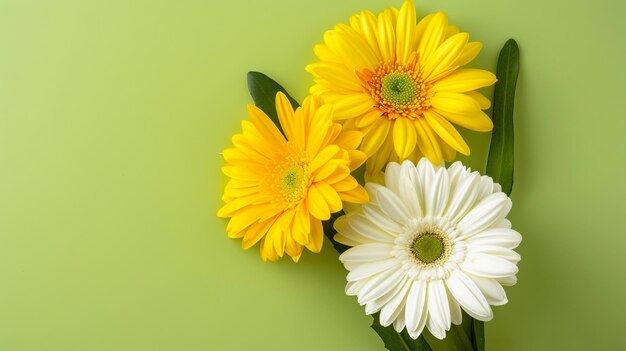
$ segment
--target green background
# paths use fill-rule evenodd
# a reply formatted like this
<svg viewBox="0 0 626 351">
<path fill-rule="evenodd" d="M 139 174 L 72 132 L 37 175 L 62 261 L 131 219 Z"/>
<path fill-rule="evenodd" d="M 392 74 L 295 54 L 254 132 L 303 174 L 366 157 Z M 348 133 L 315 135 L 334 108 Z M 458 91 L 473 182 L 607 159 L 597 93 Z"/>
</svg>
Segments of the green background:
<svg viewBox="0 0 626 351">
<path fill-rule="evenodd" d="M 345 273 L 328 241 L 321 255 L 305 254 L 298 265 L 286 260 L 273 264 L 262 264 L 256 248 L 246 251 L 225 235 L 225 222 L 215 217 L 225 179 L 220 172 L 221 152 L 246 116 L 246 70 L 260 70 L 280 81 L 301 101 L 311 81 L 303 66 L 313 61 L 312 47 L 326 30 L 364 8 L 377 11 L 401 1 L 364 0 L 178 1 L 0 1 L 0 350 L 383 350 L 382 343 L 369 327 L 370 321 L 354 298 L 343 296 Z M 489 350 L 615 350 L 622 348 L 626 292 L 624 202 L 626 79 L 624 6 L 617 0 L 581 1 L 450 0 L 417 2 L 418 14 L 445 9 L 452 21 L 485 46 L 474 66 L 495 70 L 496 54 L 509 36 L 517 39 L 522 54 L 516 109 L 516 157 L 513 224 L 524 236 L 518 286 L 507 288 L 510 303 L 495 309 L 495 319 L 486 326 Z M 482 171 L 490 135 L 464 132 L 475 154 L 464 162 Z"/>
</svg>

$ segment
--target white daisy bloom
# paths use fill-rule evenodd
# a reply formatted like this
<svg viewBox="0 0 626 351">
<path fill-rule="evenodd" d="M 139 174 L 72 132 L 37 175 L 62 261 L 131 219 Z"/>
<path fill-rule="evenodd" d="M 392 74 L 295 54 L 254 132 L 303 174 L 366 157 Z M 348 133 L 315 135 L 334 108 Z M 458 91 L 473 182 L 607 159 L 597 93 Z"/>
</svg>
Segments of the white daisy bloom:
<svg viewBox="0 0 626 351">
<path fill-rule="evenodd" d="M 405 327 L 412 338 L 417 339 L 425 327 L 437 338 L 443 339 L 453 323 L 459 325 L 462 320 L 461 307 L 471 316 L 482 321 L 492 320 L 492 307 L 505 304 L 507 299 L 503 286 L 515 285 L 520 255 L 513 250 L 521 243 L 521 235 L 511 228 L 511 223 L 505 218 L 511 209 L 511 201 L 491 178 L 469 170 L 457 161 L 448 168 L 433 165 L 424 157 L 417 166 L 406 160 L 402 165 L 390 162 L 385 171 L 385 186 L 374 183 L 365 184 L 370 196 L 370 203 L 349 208 L 347 215 L 338 218 L 335 223 L 335 240 L 351 247 L 341 255 L 340 259 L 348 271 L 346 293 L 358 297 L 358 302 L 366 307 L 366 314 L 380 313 L 380 325 L 387 326 L 392 324 L 399 333 Z"/>
</svg>

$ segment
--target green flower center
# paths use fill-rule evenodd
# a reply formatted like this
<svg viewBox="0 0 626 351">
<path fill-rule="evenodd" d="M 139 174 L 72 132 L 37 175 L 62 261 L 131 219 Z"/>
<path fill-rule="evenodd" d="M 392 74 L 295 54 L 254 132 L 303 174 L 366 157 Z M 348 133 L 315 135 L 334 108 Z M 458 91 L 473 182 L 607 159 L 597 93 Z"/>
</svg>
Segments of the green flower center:
<svg viewBox="0 0 626 351">
<path fill-rule="evenodd" d="M 391 73 L 387 75 L 382 79 L 381 90 L 380 94 L 387 101 L 397 105 L 406 105 L 413 101 L 418 95 L 418 86 L 411 76 L 406 73 L 399 73 Z"/>
<path fill-rule="evenodd" d="M 288 167 L 282 172 L 280 183 L 283 194 L 287 195 L 291 195 L 298 191 L 302 189 L 305 173 L 304 166 L 297 164 Z"/>
<path fill-rule="evenodd" d="M 425 233 L 417 238 L 414 242 L 412 246 L 412 252 L 415 257 L 420 261 L 427 264 L 431 263 L 435 261 L 441 257 L 444 253 L 445 248 L 444 243 L 441 238 L 437 235 L 430 233 Z"/>
</svg>

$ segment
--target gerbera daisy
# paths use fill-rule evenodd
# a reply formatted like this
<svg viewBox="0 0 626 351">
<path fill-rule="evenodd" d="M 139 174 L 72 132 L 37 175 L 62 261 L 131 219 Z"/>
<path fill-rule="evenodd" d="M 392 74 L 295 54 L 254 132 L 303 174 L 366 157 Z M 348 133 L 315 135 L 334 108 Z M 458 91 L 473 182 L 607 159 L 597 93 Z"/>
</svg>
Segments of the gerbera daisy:
<svg viewBox="0 0 626 351">
<path fill-rule="evenodd" d="M 367 167 L 370 174 L 382 169 L 387 162 L 409 159 L 415 162 L 423 155 L 436 164 L 454 159 L 457 151 L 467 156 L 471 151 L 452 123 L 476 131 L 490 131 L 493 126 L 491 120 L 482 110 L 490 108 L 490 101 L 475 89 L 492 85 L 496 81 L 495 74 L 479 69 L 458 69 L 476 57 L 482 47 L 479 42 L 469 42 L 469 35 L 448 24 L 447 14 L 440 12 L 428 15 L 416 24 L 415 8 L 411 1 L 407 0 L 400 9 L 390 8 L 376 16 L 367 11 L 351 16 L 349 25 L 340 24 L 324 34 L 324 43 L 316 45 L 314 49 L 319 61 L 306 67 L 316 81 L 310 93 L 320 96 L 326 102 L 335 104 L 335 121 L 342 121 L 345 129 L 356 129 L 365 133 L 360 149 L 368 155 Z"/>
<path fill-rule="evenodd" d="M 245 250 L 260 242 L 261 259 L 275 261 L 286 252 L 297 263 L 304 247 L 314 252 L 321 251 L 323 239 L 322 220 L 330 219 L 330 214 L 342 209 L 342 200 L 357 203 L 364 203 L 368 201 L 367 191 L 349 174 L 365 161 L 365 155 L 356 149 L 363 136 L 357 131 L 342 132 L 342 126 L 332 121 L 333 105 L 323 104 L 317 98 L 307 97 L 302 106 L 294 111 L 286 96 L 280 92 L 276 97 L 276 109 L 285 137 L 265 113 L 253 105 L 248 106 L 250 121 L 242 121 L 242 134 L 236 134 L 232 139 L 234 147 L 224 150 L 223 155 L 227 163 L 221 170 L 230 178 L 223 195 L 224 206 L 217 212 L 219 217 L 231 217 L 227 227 L 228 236 L 232 238 L 243 238 L 242 245 Z"/>
<path fill-rule="evenodd" d="M 514 250 L 522 240 L 519 233 L 511 229 L 511 223 L 505 218 L 511 208 L 511 201 L 489 177 L 472 172 L 457 161 L 448 168 L 434 166 L 424 157 L 417 167 L 408 160 L 402 164 L 390 163 L 385 172 L 385 186 L 373 183 L 365 184 L 372 202 L 358 207 L 335 221 L 335 240 L 351 247 L 341 255 L 340 259 L 348 270 L 346 294 L 358 296 L 359 303 L 366 306 L 366 313 L 371 314 L 380 311 L 380 325 L 387 326 L 393 324 L 396 332 L 406 328 L 411 337 L 418 338 L 425 326 L 436 338 L 443 339 L 453 323 L 461 324 L 461 308 L 477 320 L 488 321 L 493 317 L 490 305 L 503 305 L 508 301 L 503 286 L 516 284 L 517 263 L 521 258 Z"/>
</svg>

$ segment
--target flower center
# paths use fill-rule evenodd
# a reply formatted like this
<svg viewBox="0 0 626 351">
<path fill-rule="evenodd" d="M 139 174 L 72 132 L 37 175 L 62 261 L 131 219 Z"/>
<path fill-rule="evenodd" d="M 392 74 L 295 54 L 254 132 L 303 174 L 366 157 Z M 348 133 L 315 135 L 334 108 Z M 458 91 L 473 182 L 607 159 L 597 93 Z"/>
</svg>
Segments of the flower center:
<svg viewBox="0 0 626 351">
<path fill-rule="evenodd" d="M 402 117 L 413 120 L 421 117 L 424 111 L 430 108 L 430 99 L 433 95 L 430 88 L 433 84 L 424 82 L 418 63 L 418 57 L 415 52 L 406 64 L 399 63 L 394 60 L 388 62 L 384 62 L 378 65 L 375 71 L 365 69 L 357 72 L 365 90 L 371 95 L 375 102 L 375 107 L 381 111 L 386 118 L 393 120 Z"/>
<path fill-rule="evenodd" d="M 304 166 L 301 164 L 295 164 L 289 166 L 283 170 L 281 177 L 281 181 L 282 193 L 289 196 L 300 190 L 302 184 L 304 179 Z"/>
<path fill-rule="evenodd" d="M 434 268 L 443 265 L 447 260 L 452 252 L 453 244 L 445 231 L 435 226 L 427 226 L 418 231 L 413 237 L 409 247 L 410 252 L 416 263 L 425 268 Z"/>
<path fill-rule="evenodd" d="M 426 233 L 421 236 L 417 238 L 414 242 L 412 246 L 412 252 L 415 257 L 419 260 L 425 263 L 431 263 L 435 261 L 443 255 L 444 251 L 444 244 L 440 238 L 436 234 Z"/>
<path fill-rule="evenodd" d="M 272 203 L 284 209 L 292 208 L 299 204 L 305 197 L 312 178 L 309 173 L 309 168 L 310 158 L 307 152 L 302 150 L 291 142 L 287 142 L 284 148 L 274 153 L 266 165 L 266 170 L 262 186 L 265 191 L 269 196 Z"/>
<path fill-rule="evenodd" d="M 415 81 L 406 73 L 390 73 L 382 79 L 381 90 L 381 96 L 386 100 L 397 105 L 405 105 L 411 102 L 416 96 L 418 92 L 418 87 Z"/>
</svg>

